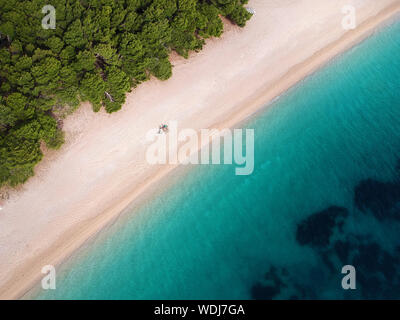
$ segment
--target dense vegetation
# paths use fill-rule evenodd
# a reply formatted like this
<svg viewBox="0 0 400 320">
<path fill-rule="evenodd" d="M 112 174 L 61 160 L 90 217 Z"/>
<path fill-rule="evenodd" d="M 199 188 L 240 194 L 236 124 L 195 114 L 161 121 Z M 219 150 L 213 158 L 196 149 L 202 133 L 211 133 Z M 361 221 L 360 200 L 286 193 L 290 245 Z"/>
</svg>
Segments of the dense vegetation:
<svg viewBox="0 0 400 320">
<path fill-rule="evenodd" d="M 110 113 L 119 110 L 124 102 L 126 93 L 152 75 L 162 80 L 168 79 L 173 71 L 168 55 L 172 49 L 187 58 L 190 50 L 201 50 L 205 38 L 221 36 L 223 26 L 220 15 L 243 27 L 251 15 L 243 6 L 249 0 L 30 0 L 0 0 L 0 185 L 17 185 L 32 176 L 34 167 L 42 159 L 41 142 L 45 143 L 48 148 L 58 148 L 63 142 L 63 135 L 57 117 L 57 110 L 74 109 L 83 101 L 90 101 L 95 112 L 103 107 Z M 42 29 L 42 7 L 49 3 L 56 8 L 56 29 Z"/>
</svg>

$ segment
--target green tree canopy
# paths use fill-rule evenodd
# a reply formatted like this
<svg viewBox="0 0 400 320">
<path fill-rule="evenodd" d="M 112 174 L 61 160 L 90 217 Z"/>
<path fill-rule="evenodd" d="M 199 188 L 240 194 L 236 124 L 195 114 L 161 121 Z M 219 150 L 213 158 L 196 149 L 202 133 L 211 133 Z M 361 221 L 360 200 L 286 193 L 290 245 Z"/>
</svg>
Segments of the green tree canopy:
<svg viewBox="0 0 400 320">
<path fill-rule="evenodd" d="M 110 113 L 119 110 L 125 101 L 126 92 L 153 76 L 163 81 L 172 76 L 172 66 L 168 57 L 172 50 L 187 58 L 190 52 L 201 50 L 207 37 L 219 37 L 224 30 L 220 16 L 224 16 L 242 27 L 251 16 L 244 7 L 246 0 L 50 0 L 56 11 L 56 29 L 44 29 L 41 24 L 44 17 L 41 8 L 50 3 L 46 0 L 0 0 L 0 185 L 7 184 L 15 185 L 24 181 L 33 175 L 34 166 L 42 158 L 41 141 L 51 148 L 57 148 L 63 143 L 63 135 L 55 118 L 55 111 L 64 106 L 77 107 L 81 101 L 89 101 L 97 112 L 103 107 Z"/>
</svg>

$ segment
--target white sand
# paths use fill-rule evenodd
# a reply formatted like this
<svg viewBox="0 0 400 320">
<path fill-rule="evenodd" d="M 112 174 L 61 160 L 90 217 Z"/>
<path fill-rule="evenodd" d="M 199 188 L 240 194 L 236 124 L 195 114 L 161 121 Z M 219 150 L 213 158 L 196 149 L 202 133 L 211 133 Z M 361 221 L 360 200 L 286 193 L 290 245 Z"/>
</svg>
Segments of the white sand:
<svg viewBox="0 0 400 320">
<path fill-rule="evenodd" d="M 192 128 L 229 127 L 251 114 L 292 85 L 339 53 L 359 41 L 400 8 L 400 0 L 250 0 L 249 6 L 255 9 L 256 14 L 243 30 L 226 22 L 222 38 L 209 40 L 204 50 L 191 56 L 188 61 L 173 54 L 173 77 L 164 83 L 155 79 L 141 85 L 128 96 L 126 104 L 121 111 L 111 115 L 102 112 L 95 114 L 87 103 L 65 121 L 66 143 L 60 151 L 47 153 L 45 159 L 36 169 L 36 175 L 17 191 L 11 192 L 9 200 L 3 202 L 0 214 L 0 298 L 10 298 L 19 297 L 41 277 L 41 267 L 47 264 L 57 264 L 70 254 L 92 235 L 110 221 L 150 185 L 166 174 L 173 166 L 152 166 L 146 163 L 144 156 L 147 144 L 145 140 L 146 132 L 162 123 L 177 119 L 181 128 Z M 341 27 L 342 7 L 349 4 L 357 8 L 358 28 L 348 33 Z"/>
</svg>

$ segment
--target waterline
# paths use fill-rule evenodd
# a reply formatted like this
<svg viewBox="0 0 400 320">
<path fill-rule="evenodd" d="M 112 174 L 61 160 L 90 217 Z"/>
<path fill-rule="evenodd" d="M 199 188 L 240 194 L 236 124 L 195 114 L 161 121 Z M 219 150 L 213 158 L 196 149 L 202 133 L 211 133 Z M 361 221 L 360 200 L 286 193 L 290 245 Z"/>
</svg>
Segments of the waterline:
<svg viewBox="0 0 400 320">
<path fill-rule="evenodd" d="M 392 182 L 396 174 L 396 164 L 400 149 L 399 78 L 399 23 L 370 39 L 313 76 L 277 101 L 270 110 L 251 121 L 248 125 L 255 129 L 255 150 L 259 157 L 255 164 L 257 174 L 242 177 L 231 175 L 233 167 L 200 166 L 181 176 L 171 188 L 130 215 L 132 219 L 122 219 L 96 238 L 87 250 L 82 250 L 79 259 L 63 265 L 57 290 L 42 293 L 38 298 L 154 298 L 159 299 L 190 298 L 249 298 L 266 291 L 267 282 L 282 279 L 284 286 L 273 285 L 276 299 L 300 295 L 299 286 L 306 294 L 306 298 L 320 298 L 345 297 L 340 284 L 342 263 L 333 262 L 333 271 L 322 261 L 318 250 L 300 245 L 296 242 L 296 225 L 312 214 L 334 204 L 346 208 L 350 213 L 345 225 L 345 235 L 369 235 L 386 252 L 392 253 L 399 241 L 395 222 L 379 224 L 374 217 L 363 213 L 354 205 L 354 188 L 364 179 L 372 178 Z"/>
</svg>

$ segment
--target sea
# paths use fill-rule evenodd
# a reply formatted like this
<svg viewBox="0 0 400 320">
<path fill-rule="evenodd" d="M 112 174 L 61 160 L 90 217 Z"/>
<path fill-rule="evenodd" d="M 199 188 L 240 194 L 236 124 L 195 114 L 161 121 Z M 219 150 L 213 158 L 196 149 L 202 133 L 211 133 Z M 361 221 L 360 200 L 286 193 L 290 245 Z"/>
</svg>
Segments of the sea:
<svg viewBox="0 0 400 320">
<path fill-rule="evenodd" d="M 163 181 L 162 186 L 138 203 L 134 203 L 109 226 L 94 236 L 72 256 L 57 268 L 56 290 L 43 290 L 39 284 L 27 297 L 37 299 L 322 299 L 400 299 L 400 19 L 395 19 L 363 41 L 299 83 L 236 128 L 254 129 L 254 172 L 249 175 L 235 175 L 236 165 L 188 165 L 173 171 Z"/>
</svg>

